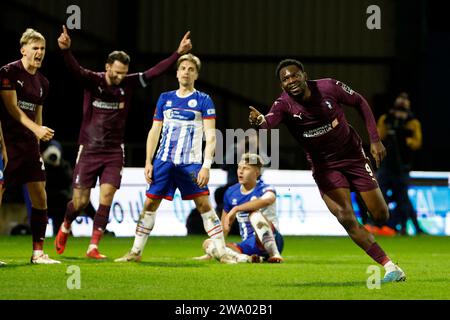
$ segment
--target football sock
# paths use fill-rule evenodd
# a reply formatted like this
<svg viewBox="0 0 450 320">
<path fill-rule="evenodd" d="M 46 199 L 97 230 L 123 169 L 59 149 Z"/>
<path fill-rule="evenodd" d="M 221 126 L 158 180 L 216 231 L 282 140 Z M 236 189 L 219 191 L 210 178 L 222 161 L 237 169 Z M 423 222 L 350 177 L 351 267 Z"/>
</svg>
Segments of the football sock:
<svg viewBox="0 0 450 320">
<path fill-rule="evenodd" d="M 44 253 L 43 250 L 33 250 L 32 256 L 34 257 L 38 257 L 42 255 Z"/>
<path fill-rule="evenodd" d="M 144 211 L 141 215 L 136 227 L 134 243 L 131 251 L 137 254 L 141 256 L 144 249 L 149 236 L 154 226 L 156 217 L 156 212 L 148 211 Z"/>
<path fill-rule="evenodd" d="M 265 250 L 266 250 L 270 257 L 275 256 L 280 256 L 275 240 L 275 238 L 271 227 L 269 223 L 265 218 L 259 210 L 250 214 L 250 221 L 253 228 L 258 238 L 261 242 Z"/>
<path fill-rule="evenodd" d="M 90 244 L 98 245 L 99 242 L 106 228 L 108 221 L 109 218 L 110 206 L 107 206 L 100 204 L 96 214 L 94 218 L 93 229 L 93 231 L 91 239 Z"/>
<path fill-rule="evenodd" d="M 80 212 L 80 211 L 75 210 L 75 209 L 73 205 L 73 201 L 71 201 L 67 204 L 66 211 L 64 221 L 64 223 L 63 224 L 66 229 L 66 230 L 70 230 L 71 225 L 73 221 L 77 218 Z"/>
<path fill-rule="evenodd" d="M 386 273 L 387 273 L 397 270 L 397 268 L 395 264 L 391 261 L 388 261 L 388 262 L 384 264 L 384 266 Z"/>
<path fill-rule="evenodd" d="M 225 245 L 224 236 L 221 223 L 214 209 L 212 209 L 205 213 L 201 214 L 203 221 L 204 228 L 210 239 L 214 241 L 215 246 L 218 251 L 219 256 L 225 255 Z"/>
<path fill-rule="evenodd" d="M 47 209 L 41 210 L 33 208 L 31 210 L 31 215 L 30 224 L 32 236 L 33 246 L 33 250 L 43 250 L 43 245 L 45 237 L 46 229 L 48 221 L 47 213 Z"/>
<path fill-rule="evenodd" d="M 249 258 L 250 258 L 248 255 L 239 253 L 235 251 L 230 248 L 226 247 L 225 250 L 227 254 L 235 258 L 238 263 L 249 262 Z"/>
<path fill-rule="evenodd" d="M 381 247 L 375 242 L 374 242 L 366 252 L 372 259 L 383 266 L 389 262 L 390 262 L 390 260 L 385 253 Z"/>
</svg>

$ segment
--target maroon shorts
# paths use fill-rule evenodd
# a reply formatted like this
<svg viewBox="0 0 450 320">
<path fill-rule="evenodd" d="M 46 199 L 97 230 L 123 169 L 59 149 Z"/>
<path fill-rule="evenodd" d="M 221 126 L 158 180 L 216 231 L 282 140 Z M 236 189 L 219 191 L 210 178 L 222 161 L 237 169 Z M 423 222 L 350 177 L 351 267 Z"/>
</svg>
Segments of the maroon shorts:
<svg viewBox="0 0 450 320">
<path fill-rule="evenodd" d="M 19 186 L 28 183 L 46 181 L 45 166 L 42 158 L 39 152 L 38 146 L 36 140 L 36 144 L 29 144 L 25 145 L 19 144 L 12 145 L 7 147 L 8 163 L 4 173 L 5 186 Z"/>
<path fill-rule="evenodd" d="M 105 184 L 110 184 L 119 189 L 120 187 L 124 162 L 124 154 L 122 149 L 114 151 L 102 151 L 85 149 L 83 146 L 80 146 L 76 163 L 73 176 L 73 188 L 84 189 L 94 188 L 99 177 L 100 181 L 100 185 Z"/>
<path fill-rule="evenodd" d="M 361 192 L 371 191 L 379 187 L 369 159 L 362 156 L 360 159 L 353 159 L 349 161 L 348 160 L 337 166 L 336 165 L 327 167 L 322 165 L 313 169 L 313 176 L 322 195 L 332 190 L 339 188 L 347 188 L 352 191 Z"/>
</svg>

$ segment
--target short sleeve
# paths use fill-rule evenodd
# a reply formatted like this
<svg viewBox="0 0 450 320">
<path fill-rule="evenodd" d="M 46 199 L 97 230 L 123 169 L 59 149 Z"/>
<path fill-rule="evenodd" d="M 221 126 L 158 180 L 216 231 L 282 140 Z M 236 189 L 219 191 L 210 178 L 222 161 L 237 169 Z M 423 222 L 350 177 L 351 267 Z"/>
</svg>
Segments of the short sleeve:
<svg viewBox="0 0 450 320">
<path fill-rule="evenodd" d="M 276 191 L 274 187 L 270 185 L 264 185 L 262 189 L 262 195 L 266 194 L 267 192 L 271 192 L 275 194 L 276 196 Z"/>
<path fill-rule="evenodd" d="M 206 96 L 202 105 L 202 118 L 205 119 L 215 119 L 216 117 L 215 107 L 213 102 L 211 98 L 207 95 Z"/>
<path fill-rule="evenodd" d="M 154 115 L 153 120 L 154 121 L 163 121 L 164 119 L 163 108 L 166 102 L 164 95 L 160 95 L 159 100 L 158 98 L 157 104 Z"/>
<path fill-rule="evenodd" d="M 13 78 L 9 68 L 8 67 L 4 67 L 0 69 L 0 90 L 15 90 L 15 82 Z"/>
</svg>

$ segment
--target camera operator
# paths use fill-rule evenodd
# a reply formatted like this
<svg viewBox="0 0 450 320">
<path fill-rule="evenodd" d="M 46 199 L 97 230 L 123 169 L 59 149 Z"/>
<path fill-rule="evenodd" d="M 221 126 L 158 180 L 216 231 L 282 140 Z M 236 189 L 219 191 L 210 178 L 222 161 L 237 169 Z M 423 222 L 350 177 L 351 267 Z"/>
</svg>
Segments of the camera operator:
<svg viewBox="0 0 450 320">
<path fill-rule="evenodd" d="M 47 180 L 46 185 L 48 208 L 48 214 L 50 218 L 52 218 L 53 231 L 57 232 L 60 225 L 63 221 L 67 199 L 71 199 L 72 191 L 71 185 L 72 179 L 72 171 L 70 163 L 62 157 L 62 146 L 57 140 L 51 140 L 42 154 L 46 169 Z"/>
<path fill-rule="evenodd" d="M 383 143 L 387 151 L 387 155 L 378 170 L 377 175 L 380 187 L 384 195 L 387 200 L 396 202 L 396 207 L 388 223 L 388 227 L 395 228 L 399 223 L 401 227 L 400 233 L 406 236 L 406 225 L 409 218 L 412 220 L 417 234 L 424 233 L 417 222 L 417 214 L 413 207 L 408 195 L 409 176 L 412 166 L 414 151 L 420 149 L 422 144 L 422 135 L 421 124 L 411 111 L 409 97 L 406 92 L 401 92 L 396 98 L 392 107 L 388 110 L 387 114 L 383 114 L 379 119 L 377 125 L 378 130 Z M 387 197 L 388 189 L 392 192 L 392 196 Z"/>
</svg>

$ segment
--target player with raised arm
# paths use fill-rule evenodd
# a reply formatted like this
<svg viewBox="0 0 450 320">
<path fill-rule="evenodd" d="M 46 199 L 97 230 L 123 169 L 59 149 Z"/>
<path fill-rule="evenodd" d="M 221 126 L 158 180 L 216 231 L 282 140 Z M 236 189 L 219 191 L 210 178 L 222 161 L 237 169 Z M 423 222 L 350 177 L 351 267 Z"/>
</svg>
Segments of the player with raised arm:
<svg viewBox="0 0 450 320">
<path fill-rule="evenodd" d="M 209 172 L 214 157 L 216 141 L 215 130 L 215 120 L 216 116 L 214 104 L 209 95 L 195 89 L 194 84 L 198 77 L 201 66 L 200 59 L 192 54 L 180 56 L 177 63 L 177 78 L 179 82 L 179 89 L 161 94 L 158 100 L 152 126 L 148 134 L 146 152 L 146 160 L 144 174 L 149 187 L 146 192 L 146 200 L 136 228 L 135 239 L 131 251 L 114 261 L 121 262 L 140 261 L 147 239 L 155 224 L 156 212 L 163 198 L 172 201 L 176 188 L 180 190 L 183 200 L 193 200 L 202 217 L 205 230 L 219 252 L 219 259 L 225 263 L 236 263 L 225 254 L 225 243 L 221 223 L 209 200 L 209 191 L 207 186 L 209 179 Z M 202 165 L 202 139 L 205 134 L 206 143 Z M 160 147 L 155 154 L 160 136 Z"/>
<path fill-rule="evenodd" d="M 265 130 L 273 128 L 283 121 L 289 130 L 305 151 L 312 168 L 313 175 L 326 205 L 356 244 L 360 247 L 375 261 L 384 266 L 386 273 L 382 282 L 405 281 L 406 274 L 391 260 L 377 243 L 374 238 L 356 219 L 351 202 L 350 191 L 357 191 L 365 203 L 374 221 L 385 222 L 389 215 L 388 207 L 380 190 L 369 160 L 363 152 L 361 138 L 347 122 L 342 105 L 347 105 L 357 108 L 364 120 L 371 142 L 371 151 L 378 167 L 386 153 L 377 131 L 375 119 L 367 102 L 362 96 L 341 82 L 334 79 L 309 80 L 302 64 L 295 59 L 287 59 L 280 62 L 276 70 L 276 76 L 280 82 L 283 92 L 273 104 L 268 114 L 264 115 L 255 108 L 250 106 L 249 123 Z"/>
<path fill-rule="evenodd" d="M 89 204 L 91 190 L 95 185 L 98 177 L 100 181 L 100 203 L 94 218 L 92 237 L 86 254 L 88 258 L 97 259 L 103 259 L 107 257 L 99 253 L 98 245 L 108 223 L 109 214 L 115 192 L 120 188 L 121 176 L 124 160 L 124 140 L 125 124 L 130 107 L 132 94 L 137 87 L 146 87 L 151 80 L 165 72 L 176 62 L 179 56 L 191 50 L 192 46 L 189 31 L 183 37 L 177 50 L 168 58 L 142 73 L 128 74 L 130 58 L 124 51 L 115 51 L 109 54 L 105 67 L 107 72 L 94 72 L 80 66 L 71 52 L 71 39 L 64 25 L 63 31 L 57 41 L 62 53 L 67 67 L 72 74 L 77 77 L 85 89 L 83 111 L 83 117 L 79 139 L 79 150 L 73 177 L 73 197 L 67 206 L 64 221 L 59 230 L 55 240 L 56 251 L 59 255 L 64 252 L 72 223 L 84 208 Z"/>
<path fill-rule="evenodd" d="M 41 66 L 45 55 L 46 43 L 43 35 L 32 29 L 27 29 L 23 34 L 20 40 L 22 59 L 8 64 L 0 68 L 0 116 L 3 129 L 4 139 L 8 154 L 9 164 L 4 171 L 5 185 L 26 185 L 31 201 L 32 208 L 30 221 L 33 246 L 33 251 L 30 263 L 37 264 L 57 264 L 61 262 L 49 258 L 43 251 L 43 247 L 48 218 L 47 213 L 47 203 L 45 187 L 46 177 L 44 163 L 41 157 L 39 147 L 39 140 L 48 141 L 53 137 L 55 131 L 42 125 L 42 114 L 43 104 L 49 90 L 49 82 L 38 70 Z"/>
<path fill-rule="evenodd" d="M 224 205 L 222 215 L 222 223 L 225 236 L 228 235 L 231 225 L 237 217 L 237 219 L 242 240 L 240 243 L 227 243 L 227 253 L 238 262 L 261 262 L 263 257 L 268 263 L 279 263 L 283 261 L 280 253 L 283 249 L 284 243 L 283 238 L 278 231 L 278 220 L 276 214 L 276 192 L 273 187 L 263 182 L 261 178 L 261 171 L 263 164 L 262 158 L 256 154 L 247 153 L 242 155 L 241 161 L 238 165 L 237 174 L 239 182 L 229 187 L 225 193 L 224 198 Z M 208 238 L 203 244 L 206 255 L 194 259 L 203 260 L 209 259 L 212 257 L 216 258 L 216 250 L 213 243 Z"/>
</svg>

